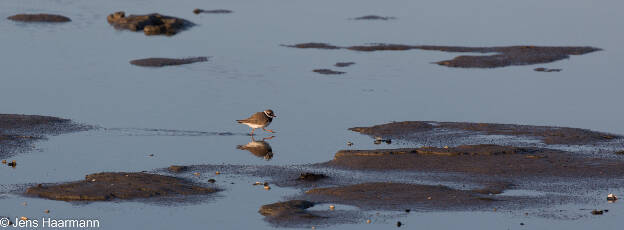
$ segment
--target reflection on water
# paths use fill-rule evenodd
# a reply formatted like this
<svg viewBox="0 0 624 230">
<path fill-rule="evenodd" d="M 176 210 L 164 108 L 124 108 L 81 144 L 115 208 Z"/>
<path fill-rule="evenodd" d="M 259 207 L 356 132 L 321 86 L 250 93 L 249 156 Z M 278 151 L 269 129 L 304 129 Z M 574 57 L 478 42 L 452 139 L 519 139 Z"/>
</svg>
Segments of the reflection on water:
<svg viewBox="0 0 624 230">
<path fill-rule="evenodd" d="M 260 140 L 259 141 L 255 140 L 253 136 L 251 136 L 251 142 L 248 143 L 244 145 L 237 145 L 237 149 L 249 151 L 249 152 L 258 157 L 263 158 L 266 160 L 270 160 L 272 159 L 274 154 L 272 148 L 268 142 L 265 141 L 274 138 L 274 136 L 264 138 Z"/>
</svg>

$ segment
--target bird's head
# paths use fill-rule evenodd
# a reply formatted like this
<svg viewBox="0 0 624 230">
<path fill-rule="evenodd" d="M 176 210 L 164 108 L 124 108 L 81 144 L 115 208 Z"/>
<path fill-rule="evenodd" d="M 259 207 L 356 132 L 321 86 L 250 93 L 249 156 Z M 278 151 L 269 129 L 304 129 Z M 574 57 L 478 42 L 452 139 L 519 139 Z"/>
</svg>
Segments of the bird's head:
<svg viewBox="0 0 624 230">
<path fill-rule="evenodd" d="M 273 110 L 269 109 L 264 111 L 265 115 L 271 118 L 275 118 L 278 117 L 274 114 Z"/>
</svg>

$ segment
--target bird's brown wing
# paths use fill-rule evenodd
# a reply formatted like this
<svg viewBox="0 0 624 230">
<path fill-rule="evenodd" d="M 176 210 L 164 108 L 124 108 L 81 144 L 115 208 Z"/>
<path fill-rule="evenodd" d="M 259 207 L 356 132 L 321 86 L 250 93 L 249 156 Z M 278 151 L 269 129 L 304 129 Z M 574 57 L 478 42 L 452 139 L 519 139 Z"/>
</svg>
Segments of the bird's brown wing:
<svg viewBox="0 0 624 230">
<path fill-rule="evenodd" d="M 262 112 L 258 112 L 246 119 L 238 120 L 236 121 L 239 123 L 252 123 L 257 124 L 262 123 L 267 121 L 267 119 L 266 115 Z"/>
</svg>

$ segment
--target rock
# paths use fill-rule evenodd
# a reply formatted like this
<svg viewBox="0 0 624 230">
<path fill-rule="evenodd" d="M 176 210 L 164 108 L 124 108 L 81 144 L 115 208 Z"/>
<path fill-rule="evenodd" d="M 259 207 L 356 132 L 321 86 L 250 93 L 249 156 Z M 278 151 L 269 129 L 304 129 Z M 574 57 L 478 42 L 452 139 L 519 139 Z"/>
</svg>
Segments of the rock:
<svg viewBox="0 0 624 230">
<path fill-rule="evenodd" d="M 194 26 L 193 23 L 184 19 L 162 15 L 155 13 L 144 15 L 132 15 L 126 16 L 125 12 L 121 11 L 108 15 L 107 21 L 117 29 L 125 29 L 133 31 L 143 31 L 147 35 L 175 35 L 180 31 Z"/>
<path fill-rule="evenodd" d="M 347 67 L 352 65 L 356 63 L 354 62 L 339 62 L 337 63 L 333 66 L 340 67 Z"/>
<path fill-rule="evenodd" d="M 329 69 L 316 69 L 312 71 L 320 74 L 329 75 L 335 75 L 344 74 L 345 72 L 331 70 Z"/>
<path fill-rule="evenodd" d="M 386 17 L 375 15 L 365 15 L 367 16 L 363 16 L 354 18 L 354 20 L 388 20 L 397 19 L 394 17 Z"/>
<path fill-rule="evenodd" d="M 151 58 L 139 59 L 130 61 L 130 65 L 131 64 L 144 67 L 159 67 L 175 65 L 181 65 L 194 63 L 199 62 L 204 62 L 208 61 L 208 57 L 192 57 L 188 58 L 182 58 L 178 59 L 174 58 Z M 148 28 L 153 28 L 147 25 L 146 29 L 149 30 Z"/>
<path fill-rule="evenodd" d="M 135 173 L 117 172 L 115 173 L 99 173 L 87 175 L 83 181 L 72 182 L 61 184 L 31 187 L 27 189 L 26 194 L 55 200 L 74 201 L 109 201 L 115 199 L 124 199 L 145 198 L 163 196 L 209 194 L 218 191 L 213 188 L 202 187 L 185 180 L 174 177 L 155 174 L 143 173 Z"/>
<path fill-rule="evenodd" d="M 19 14 L 8 17 L 9 20 L 24 22 L 51 22 L 55 23 L 64 22 L 69 22 L 72 20 L 69 18 L 61 15 L 49 14 Z"/>
<path fill-rule="evenodd" d="M 323 174 L 318 174 L 306 172 L 307 173 L 301 173 L 301 174 L 298 179 L 300 181 L 305 181 L 314 182 L 322 179 L 327 178 L 327 176 Z"/>
<path fill-rule="evenodd" d="M 618 199 L 617 196 L 616 196 L 613 194 L 608 194 L 607 199 L 609 201 L 614 201 Z"/>
<path fill-rule="evenodd" d="M 602 215 L 604 214 L 604 210 L 594 210 L 590 212 L 592 213 L 590 214 L 595 215 Z"/>
<path fill-rule="evenodd" d="M 188 168 L 189 167 L 185 166 L 172 165 L 167 169 L 172 172 L 177 173 L 183 172 L 188 170 Z"/>
<path fill-rule="evenodd" d="M 202 13 L 213 14 L 226 14 L 233 13 L 233 11 L 224 9 L 209 10 L 205 10 L 196 8 L 196 9 L 193 10 L 193 13 L 198 14 Z"/>
</svg>

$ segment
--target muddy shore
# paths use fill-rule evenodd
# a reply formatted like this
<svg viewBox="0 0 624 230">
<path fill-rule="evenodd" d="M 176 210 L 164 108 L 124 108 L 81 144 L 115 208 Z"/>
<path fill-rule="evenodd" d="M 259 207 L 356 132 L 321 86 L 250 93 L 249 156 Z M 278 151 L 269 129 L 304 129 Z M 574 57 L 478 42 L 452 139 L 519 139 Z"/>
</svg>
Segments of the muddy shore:
<svg viewBox="0 0 624 230">
<path fill-rule="evenodd" d="M 70 22 L 71 20 L 70 18 L 62 15 L 50 14 L 18 14 L 8 17 L 7 19 L 15 21 L 26 22 L 46 22 L 53 23 Z"/>
<path fill-rule="evenodd" d="M 208 57 L 192 57 L 188 58 L 152 58 L 138 59 L 130 61 L 130 64 L 138 66 L 147 67 L 159 67 L 170 66 L 190 64 L 198 62 L 204 62 L 208 61 Z"/>
<path fill-rule="evenodd" d="M 33 148 L 36 141 L 43 140 L 50 135 L 58 135 L 66 133 L 82 131 L 94 128 L 94 127 L 73 122 L 68 119 L 47 116 L 8 114 L 0 114 L 0 158 L 4 158 L 9 157 L 15 154 L 27 151 Z"/>
<path fill-rule="evenodd" d="M 111 25 L 120 30 L 143 31 L 145 35 L 165 35 L 172 36 L 183 30 L 187 29 L 195 25 L 193 23 L 184 19 L 155 13 L 144 15 L 125 15 L 125 12 L 121 11 L 110 14 L 107 16 L 107 20 Z"/>
</svg>

